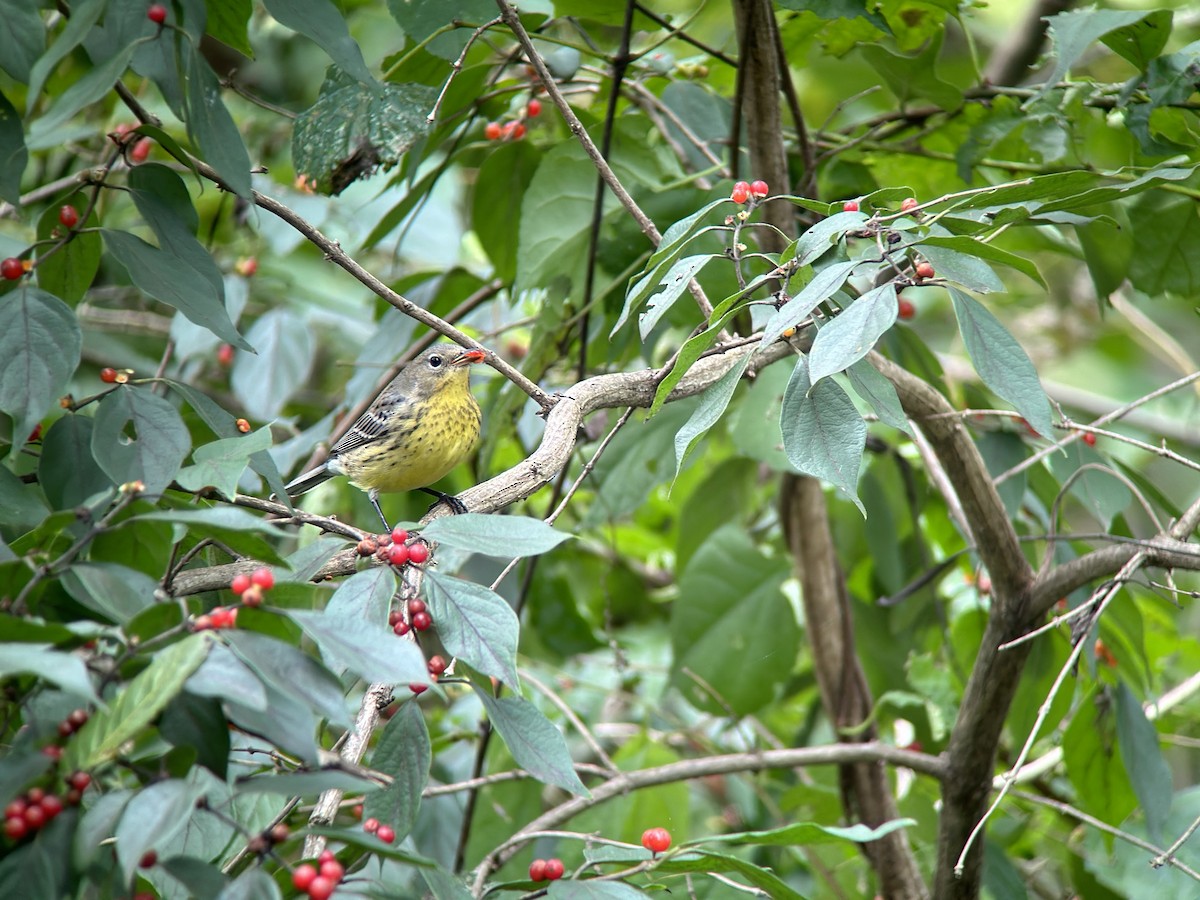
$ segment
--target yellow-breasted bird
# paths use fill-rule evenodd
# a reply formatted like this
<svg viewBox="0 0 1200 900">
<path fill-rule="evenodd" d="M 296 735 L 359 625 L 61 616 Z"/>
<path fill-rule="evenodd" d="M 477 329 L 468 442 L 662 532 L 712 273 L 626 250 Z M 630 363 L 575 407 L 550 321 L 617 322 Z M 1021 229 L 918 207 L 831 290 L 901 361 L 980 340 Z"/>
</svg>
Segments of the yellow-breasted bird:
<svg viewBox="0 0 1200 900">
<path fill-rule="evenodd" d="M 333 445 L 325 462 L 288 483 L 285 488 L 289 496 L 297 496 L 338 475 L 345 475 L 351 483 L 365 491 L 388 531 L 390 527 L 377 499 L 380 492 L 424 491 L 447 503 L 456 512 L 466 512 L 459 499 L 428 487 L 451 471 L 472 450 L 480 434 L 481 411 L 469 388 L 469 365 L 483 361 L 485 353 L 444 344 L 430 347 L 406 365 L 348 431 Z"/>
</svg>

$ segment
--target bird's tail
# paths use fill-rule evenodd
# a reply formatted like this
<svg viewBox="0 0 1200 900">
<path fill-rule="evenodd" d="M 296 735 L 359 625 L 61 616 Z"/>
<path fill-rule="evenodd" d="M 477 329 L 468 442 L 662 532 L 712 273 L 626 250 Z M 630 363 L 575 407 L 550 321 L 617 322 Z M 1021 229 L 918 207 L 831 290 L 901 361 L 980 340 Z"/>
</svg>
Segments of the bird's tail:
<svg viewBox="0 0 1200 900">
<path fill-rule="evenodd" d="M 290 497 L 298 496 L 307 492 L 333 477 L 338 473 L 329 471 L 327 464 L 323 464 L 301 475 L 286 485 L 285 490 Z"/>
</svg>

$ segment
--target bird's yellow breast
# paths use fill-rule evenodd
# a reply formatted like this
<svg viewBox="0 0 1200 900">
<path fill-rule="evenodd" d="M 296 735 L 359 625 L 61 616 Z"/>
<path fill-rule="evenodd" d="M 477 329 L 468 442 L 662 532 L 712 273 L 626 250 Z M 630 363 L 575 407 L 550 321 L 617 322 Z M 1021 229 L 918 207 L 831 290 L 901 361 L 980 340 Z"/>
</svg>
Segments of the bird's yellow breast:
<svg viewBox="0 0 1200 900">
<path fill-rule="evenodd" d="M 362 489 L 383 492 L 403 492 L 430 485 L 443 477 L 462 461 L 474 446 L 479 437 L 481 416 L 478 405 L 464 384 L 457 391 L 452 384 L 428 398 L 397 411 L 385 434 L 376 440 L 339 456 L 340 468 L 351 482 Z"/>
</svg>

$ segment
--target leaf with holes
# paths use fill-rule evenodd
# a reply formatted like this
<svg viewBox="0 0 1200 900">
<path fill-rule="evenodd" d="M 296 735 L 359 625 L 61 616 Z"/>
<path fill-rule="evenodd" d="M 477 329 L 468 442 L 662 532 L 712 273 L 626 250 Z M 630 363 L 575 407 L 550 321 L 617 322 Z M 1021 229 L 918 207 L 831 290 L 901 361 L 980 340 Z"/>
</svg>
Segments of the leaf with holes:
<svg viewBox="0 0 1200 900">
<path fill-rule="evenodd" d="M 176 476 L 184 459 L 191 448 L 190 435 L 174 406 L 145 387 L 125 385 L 111 392 L 99 403 L 92 435 L 92 452 L 98 464 L 115 483 L 121 484 L 140 480 L 145 486 L 145 493 L 153 495 L 161 494 Z"/>
</svg>

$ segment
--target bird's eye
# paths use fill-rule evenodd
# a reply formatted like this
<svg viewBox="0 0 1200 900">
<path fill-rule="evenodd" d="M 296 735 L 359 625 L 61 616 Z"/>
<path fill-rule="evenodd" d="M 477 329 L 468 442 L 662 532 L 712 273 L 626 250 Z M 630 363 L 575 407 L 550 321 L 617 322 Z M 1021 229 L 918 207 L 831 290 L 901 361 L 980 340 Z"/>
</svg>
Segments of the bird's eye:
<svg viewBox="0 0 1200 900">
<path fill-rule="evenodd" d="M 443 362 L 443 357 L 436 355 L 429 357 L 429 365 L 433 368 L 437 368 L 441 366 Z"/>
</svg>

